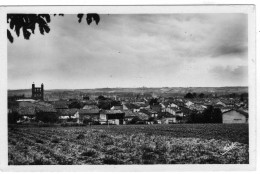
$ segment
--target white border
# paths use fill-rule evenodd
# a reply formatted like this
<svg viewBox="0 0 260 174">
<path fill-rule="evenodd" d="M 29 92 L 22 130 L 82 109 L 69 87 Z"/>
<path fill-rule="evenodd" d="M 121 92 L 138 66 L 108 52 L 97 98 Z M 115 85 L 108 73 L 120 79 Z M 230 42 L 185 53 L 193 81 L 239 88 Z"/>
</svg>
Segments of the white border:
<svg viewBox="0 0 260 174">
<path fill-rule="evenodd" d="M 36 166 L 8 166 L 7 163 L 7 116 L 7 101 L 6 103 L 7 95 L 7 46 L 6 29 L 0 28 L 1 35 L 0 36 L 0 54 L 1 60 L 0 69 L 1 73 L 0 84 L 1 85 L 0 94 L 1 99 L 0 102 L 0 113 L 2 117 L 0 124 L 1 128 L 1 139 L 2 147 L 0 152 L 1 164 L 1 169 L 5 171 L 64 171 L 68 172 L 83 171 L 158 171 L 199 171 L 228 171 L 233 170 L 237 171 L 246 170 L 254 170 L 256 160 L 255 156 L 256 140 L 256 93 L 255 60 L 255 27 L 255 6 L 243 6 L 237 5 L 225 6 L 221 5 L 215 6 L 196 6 L 196 8 L 190 5 L 188 6 L 86 6 L 72 6 L 74 7 L 66 6 L 60 7 L 56 6 L 48 7 L 44 6 L 18 7 L 1 8 L 0 15 L 0 19 L 6 19 L 6 13 L 11 12 L 26 12 L 30 11 L 32 13 L 57 13 L 72 14 L 81 12 L 91 12 L 91 11 L 102 14 L 103 13 L 117 13 L 121 14 L 138 13 L 184 13 L 210 13 L 214 12 L 225 13 L 248 13 L 249 53 L 248 65 L 249 67 L 249 79 L 250 117 L 249 121 L 250 135 L 250 141 L 249 145 L 250 155 L 250 165 L 187 165 L 189 164 L 181 165 L 137 165 L 123 166 L 119 165 L 115 166 L 93 166 Z M 7 25 L 5 20 L 0 20 L 0 26 L 5 26 Z"/>
</svg>

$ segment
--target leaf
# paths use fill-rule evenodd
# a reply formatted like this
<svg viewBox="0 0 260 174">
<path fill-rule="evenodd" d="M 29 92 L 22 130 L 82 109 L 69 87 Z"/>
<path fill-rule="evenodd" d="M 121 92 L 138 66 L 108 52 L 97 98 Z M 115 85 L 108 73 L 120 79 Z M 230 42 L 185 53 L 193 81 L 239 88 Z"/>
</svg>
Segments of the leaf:
<svg viewBox="0 0 260 174">
<path fill-rule="evenodd" d="M 92 21 L 92 15 L 91 14 L 87 14 L 86 20 L 88 25 L 90 25 Z"/>
<path fill-rule="evenodd" d="M 83 17 L 83 15 L 84 14 L 80 13 L 76 16 L 80 19 L 78 21 L 80 24 Z"/>
<path fill-rule="evenodd" d="M 14 21 L 12 19 L 10 22 L 10 28 L 13 29 L 14 27 Z"/>
<path fill-rule="evenodd" d="M 40 26 L 39 24 L 39 30 L 42 35 L 44 35 L 44 30 L 42 25 Z"/>
<path fill-rule="evenodd" d="M 15 31 L 18 37 L 19 37 L 20 33 L 21 25 L 19 24 L 17 24 L 15 28 Z"/>
<path fill-rule="evenodd" d="M 44 35 L 44 30 L 48 31 L 47 30 L 49 29 L 46 29 L 46 25 L 48 28 L 48 26 L 45 20 L 41 17 L 38 18 L 39 29 L 41 34 Z"/>
<path fill-rule="evenodd" d="M 46 33 L 49 33 L 50 29 L 48 25 L 44 25 L 43 27 Z"/>
<path fill-rule="evenodd" d="M 100 20 L 100 18 L 98 14 L 92 14 L 92 16 L 94 20 L 96 23 L 97 26 Z"/>
<path fill-rule="evenodd" d="M 7 37 L 10 42 L 13 43 L 13 38 L 10 31 L 7 29 Z"/>
<path fill-rule="evenodd" d="M 23 29 L 23 34 L 25 39 L 28 40 L 29 40 L 31 34 L 24 26 Z"/>
<path fill-rule="evenodd" d="M 46 22 L 49 23 L 50 23 L 51 19 L 50 20 L 50 15 L 48 14 L 39 14 L 38 16 L 42 18 L 45 18 Z"/>
<path fill-rule="evenodd" d="M 30 24 L 27 28 L 30 29 L 31 29 L 31 30 L 34 35 L 35 27 L 35 23 Z"/>
<path fill-rule="evenodd" d="M 89 26 L 92 21 L 92 18 L 96 23 L 97 26 L 100 20 L 100 18 L 98 14 L 94 13 L 89 13 L 88 12 L 87 17 L 86 19 Z"/>
</svg>

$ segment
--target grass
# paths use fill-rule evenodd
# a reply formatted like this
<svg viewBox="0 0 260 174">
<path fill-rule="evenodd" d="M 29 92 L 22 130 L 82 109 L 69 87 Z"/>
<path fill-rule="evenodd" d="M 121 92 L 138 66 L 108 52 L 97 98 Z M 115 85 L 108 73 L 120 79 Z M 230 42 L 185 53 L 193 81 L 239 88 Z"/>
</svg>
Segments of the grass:
<svg viewBox="0 0 260 174">
<path fill-rule="evenodd" d="M 101 164 L 111 165 L 130 164 L 242 164 L 248 164 L 249 160 L 248 145 L 248 125 L 244 124 L 238 125 L 210 124 L 207 125 L 199 124 L 194 125 L 190 124 L 184 124 L 180 125 L 133 125 L 111 126 L 71 127 L 60 127 L 24 128 L 8 129 L 8 161 L 9 165 L 23 165 L 60 164 L 64 165 Z M 226 147 L 231 146 L 234 141 L 237 147 L 224 154 Z"/>
</svg>

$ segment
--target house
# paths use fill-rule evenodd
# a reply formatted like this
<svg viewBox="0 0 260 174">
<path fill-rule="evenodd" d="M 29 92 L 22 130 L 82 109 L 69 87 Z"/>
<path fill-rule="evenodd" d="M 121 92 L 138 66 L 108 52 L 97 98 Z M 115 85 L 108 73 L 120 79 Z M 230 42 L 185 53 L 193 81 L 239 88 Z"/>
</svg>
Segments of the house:
<svg viewBox="0 0 260 174">
<path fill-rule="evenodd" d="M 91 110 L 96 109 L 94 110 L 99 109 L 98 106 L 94 105 L 86 105 L 82 108 L 85 109 L 89 110 L 93 109 Z"/>
<path fill-rule="evenodd" d="M 113 106 L 112 105 L 111 110 L 123 110 L 123 106 L 121 105 L 119 106 Z"/>
<path fill-rule="evenodd" d="M 139 107 L 141 108 L 139 109 L 150 108 L 149 104 L 144 102 L 134 102 L 133 104 Z"/>
<path fill-rule="evenodd" d="M 221 101 L 219 101 L 213 106 L 216 107 L 218 106 L 219 108 L 224 107 L 226 107 L 226 104 Z"/>
<path fill-rule="evenodd" d="M 195 105 L 191 105 L 189 108 L 190 110 L 197 111 L 200 113 L 202 113 L 207 107 L 203 105 L 197 104 L 193 104 Z"/>
<path fill-rule="evenodd" d="M 89 116 L 99 116 L 100 114 L 100 110 L 98 109 L 79 109 L 79 115 L 80 117 Z"/>
<path fill-rule="evenodd" d="M 125 113 L 120 110 L 104 110 L 100 111 L 99 123 L 100 122 L 102 124 L 107 124 L 105 123 L 112 124 L 117 124 L 115 125 L 123 124 L 124 122 Z"/>
<path fill-rule="evenodd" d="M 161 105 L 157 104 L 159 105 L 150 105 L 150 109 L 151 109 L 157 112 L 161 112 Z"/>
<path fill-rule="evenodd" d="M 231 110 L 224 112 L 223 111 L 222 118 L 222 122 L 225 123 L 248 123 L 248 113 L 244 112 L 245 111 L 231 109 Z"/>
<path fill-rule="evenodd" d="M 37 120 L 44 122 L 53 122 L 51 123 L 58 121 L 58 119 L 57 110 L 53 107 L 54 106 L 46 103 L 39 103 L 35 105 L 36 116 Z"/>
<path fill-rule="evenodd" d="M 20 118 L 17 122 L 17 123 L 21 123 L 25 121 L 32 120 L 34 120 L 36 115 L 36 112 L 35 107 L 31 106 L 27 106 L 23 107 L 20 107 L 16 109 L 17 113 L 23 118 Z"/>
<path fill-rule="evenodd" d="M 165 117 L 160 119 L 161 124 L 173 124 L 177 122 L 176 119 L 176 117 L 175 116 L 171 116 L 169 117 Z"/>
<path fill-rule="evenodd" d="M 187 116 L 191 114 L 192 112 L 192 110 L 186 107 L 180 107 L 180 109 L 183 113 L 183 116 Z"/>
<path fill-rule="evenodd" d="M 159 113 L 151 109 L 147 108 L 148 109 L 141 109 L 140 112 L 142 112 L 148 115 L 149 115 L 149 117 L 157 118 L 158 114 Z"/>
<path fill-rule="evenodd" d="M 185 105 L 185 103 L 183 101 L 179 100 L 175 100 L 173 103 L 179 107 L 184 107 Z M 174 107 L 174 106 L 173 105 L 173 107 Z"/>
<path fill-rule="evenodd" d="M 137 105 L 132 103 L 127 103 L 125 104 L 124 110 L 127 110 L 127 109 L 133 111 L 133 112 L 139 112 L 141 107 Z M 126 108 L 128 108 L 126 109 Z"/>
<path fill-rule="evenodd" d="M 80 109 L 78 110 L 79 118 L 79 122 L 81 123 L 87 120 L 90 120 L 94 122 L 96 121 L 97 122 L 99 118 L 100 112 L 100 110 L 98 109 Z"/>
<path fill-rule="evenodd" d="M 148 124 L 150 116 L 149 118 L 149 115 L 146 114 L 142 112 L 136 112 L 136 114 L 135 112 L 136 116 L 140 121 L 137 122 L 137 124 Z"/>
<path fill-rule="evenodd" d="M 189 107 L 194 104 L 193 102 L 189 101 L 188 101 L 184 104 L 188 107 Z"/>
<path fill-rule="evenodd" d="M 129 110 L 127 103 L 122 102 L 123 110 L 126 111 L 124 110 Z"/>
<path fill-rule="evenodd" d="M 59 119 L 63 121 L 67 121 L 68 119 L 72 119 L 77 121 L 78 123 L 79 121 L 79 114 L 78 109 L 63 109 L 58 111 Z"/>
<path fill-rule="evenodd" d="M 182 110 L 179 109 L 175 107 L 168 107 L 170 108 L 166 108 L 166 112 L 167 112 L 173 115 L 177 115 L 181 117 L 185 116 L 184 115 L 182 111 Z"/>
<path fill-rule="evenodd" d="M 131 121 L 135 116 L 136 118 L 136 113 L 133 112 L 129 110 L 125 110 L 124 112 L 125 114 L 125 118 L 123 119 L 127 122 Z"/>
</svg>

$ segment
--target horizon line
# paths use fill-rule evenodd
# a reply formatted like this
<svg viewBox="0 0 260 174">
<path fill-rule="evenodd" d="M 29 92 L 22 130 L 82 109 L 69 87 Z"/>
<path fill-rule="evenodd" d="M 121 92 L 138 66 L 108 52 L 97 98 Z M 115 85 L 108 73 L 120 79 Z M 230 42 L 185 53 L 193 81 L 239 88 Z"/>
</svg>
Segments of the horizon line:
<svg viewBox="0 0 260 174">
<path fill-rule="evenodd" d="M 91 88 L 52 88 L 48 89 L 48 88 L 44 90 L 87 90 L 104 89 L 119 89 L 119 88 L 123 89 L 132 88 L 132 89 L 137 88 L 217 88 L 230 87 L 228 88 L 233 87 L 247 87 L 248 89 L 248 86 L 201 86 L 185 87 L 181 86 L 177 87 L 166 87 L 168 86 L 162 87 L 151 87 L 144 86 L 140 87 L 107 87 Z M 31 88 L 21 88 L 19 89 L 6 89 L 9 90 L 31 90 Z"/>
</svg>

